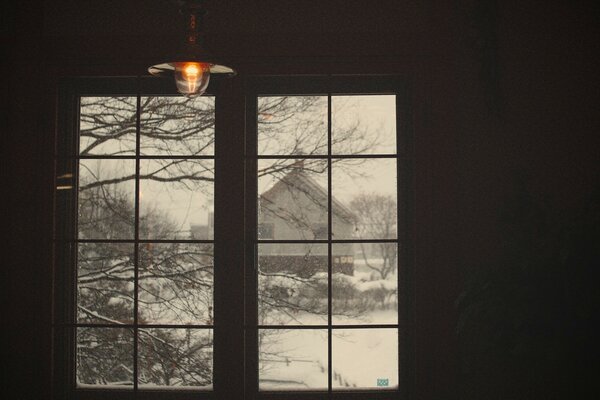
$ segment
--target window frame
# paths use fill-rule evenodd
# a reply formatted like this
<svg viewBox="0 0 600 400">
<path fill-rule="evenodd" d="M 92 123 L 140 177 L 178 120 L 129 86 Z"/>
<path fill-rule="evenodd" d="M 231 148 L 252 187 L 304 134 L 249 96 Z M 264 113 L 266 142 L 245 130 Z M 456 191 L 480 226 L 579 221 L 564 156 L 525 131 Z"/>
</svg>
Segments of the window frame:
<svg viewBox="0 0 600 400">
<path fill-rule="evenodd" d="M 129 398 L 157 398 L 178 399 L 189 398 L 190 394 L 201 399 L 218 399 L 219 395 L 214 388 L 215 372 L 214 360 L 217 349 L 213 339 L 213 389 L 202 389 L 138 388 L 137 381 L 129 388 L 77 387 L 76 376 L 75 332 L 78 326 L 85 325 L 77 322 L 75 309 L 77 302 L 77 244 L 89 241 L 78 239 L 77 225 L 78 195 L 78 172 L 80 159 L 132 159 L 138 164 L 145 159 L 160 159 L 161 155 L 143 156 L 138 153 L 122 157 L 105 155 L 80 157 L 78 153 L 79 114 L 80 98 L 88 96 L 125 96 L 138 98 L 136 113 L 136 140 L 139 147 L 140 124 L 139 99 L 144 96 L 178 96 L 171 82 L 147 77 L 121 77 L 117 78 L 84 78 L 64 79 L 59 89 L 57 125 L 59 133 L 55 150 L 55 161 L 57 176 L 57 186 L 71 186 L 70 190 L 55 190 L 55 234 L 54 238 L 55 258 L 55 298 L 53 323 L 54 343 L 54 384 L 56 397 L 68 399 Z M 141 243 L 153 242 L 211 243 L 216 254 L 216 238 L 210 240 L 178 239 L 165 241 L 140 238 L 136 236 L 131 239 L 105 241 L 112 243 L 131 242 L 134 247 L 134 259 L 138 258 L 137 249 Z M 144 324 L 138 324 L 134 308 L 134 320 L 125 327 L 135 331 Z M 215 337 L 217 321 L 213 323 L 195 327 L 201 329 L 212 329 Z M 215 95 L 215 118 L 217 113 L 217 84 L 206 94 Z M 213 159 L 216 164 L 216 145 L 214 155 L 191 156 L 193 158 Z M 138 171 L 134 180 L 137 194 L 139 188 Z M 215 136 L 221 128 L 215 119 Z M 134 345 L 133 358 L 137 356 L 137 346 Z M 166 326 L 170 324 L 147 324 L 151 326 Z M 180 325 L 184 329 L 194 324 Z M 136 201 L 136 215 L 140 204 Z M 104 240 L 88 240 L 92 242 L 104 242 Z M 213 310 L 216 297 L 214 293 L 213 298 Z M 136 231 L 138 221 L 136 216 Z"/>
<path fill-rule="evenodd" d="M 257 100 L 259 96 L 300 95 L 328 95 L 328 135 L 331 135 L 331 95 L 343 95 L 394 94 L 396 98 L 396 152 L 395 156 L 397 172 L 397 239 L 390 241 L 398 244 L 398 375 L 398 389 L 376 389 L 338 390 L 332 389 L 331 339 L 328 344 L 328 390 L 288 391 L 260 391 L 258 387 L 259 380 L 258 359 L 258 298 L 257 287 L 258 255 L 257 244 L 262 243 L 278 243 L 277 240 L 258 240 L 254 229 L 246 229 L 246 281 L 245 343 L 246 357 L 246 388 L 248 399 L 358 399 L 362 398 L 377 399 L 406 399 L 411 397 L 410 383 L 414 372 L 413 315 L 412 286 L 414 265 L 413 242 L 413 204 L 412 200 L 413 186 L 413 149 L 411 115 L 409 105 L 408 88 L 406 81 L 395 75 L 362 76 L 338 75 L 315 76 L 284 76 L 254 77 L 248 81 L 245 94 L 247 107 L 246 120 L 246 147 L 245 152 L 246 172 L 246 226 L 251 227 L 258 225 L 258 189 L 256 175 L 258 161 L 262 157 L 257 153 L 258 143 L 258 119 Z M 332 253 L 330 248 L 328 261 L 329 289 L 329 309 L 331 309 L 331 274 L 333 267 Z M 307 240 L 298 242 L 326 243 L 345 242 L 332 240 L 330 231 L 326 240 Z M 329 201 L 331 204 L 331 168 L 328 168 L 329 179 Z M 330 149 L 327 156 L 315 156 L 315 158 L 333 158 Z M 330 212 L 328 226 L 333 226 Z M 299 157 L 291 155 L 280 158 L 294 158 Z M 365 154 L 364 158 L 372 158 L 371 154 Z M 331 315 L 329 324 L 331 329 Z"/>
<path fill-rule="evenodd" d="M 213 387 L 211 391 L 200 390 L 77 388 L 75 380 L 75 353 L 74 322 L 76 299 L 75 263 L 77 250 L 76 241 L 77 190 L 56 190 L 55 195 L 55 224 L 54 245 L 55 253 L 53 339 L 54 347 L 54 393 L 57 398 L 74 399 L 134 398 L 153 399 L 180 399 L 193 397 L 199 399 L 238 398 L 259 399 L 281 398 L 322 399 L 386 399 L 409 398 L 411 377 L 414 372 L 413 319 L 413 221 L 412 127 L 407 84 L 397 76 L 335 76 L 258 76 L 211 82 L 208 94 L 215 95 L 215 171 L 214 194 L 214 260 Z M 317 391 L 258 391 L 258 349 L 251 330 L 256 330 L 257 299 L 256 294 L 256 234 L 257 230 L 255 161 L 252 157 L 251 147 L 256 138 L 256 96 L 265 94 L 395 94 L 397 131 L 398 228 L 398 266 L 399 348 L 399 387 L 393 390 Z M 57 186 L 71 183 L 75 189 L 77 182 L 64 174 L 73 173 L 76 179 L 77 164 L 79 97 L 87 95 L 126 95 L 130 96 L 161 95 L 176 95 L 172 82 L 148 77 L 124 77 L 120 78 L 79 78 L 63 80 L 60 85 L 57 114 L 57 142 L 55 152 Z M 244 185 L 248 190 L 238 195 Z"/>
</svg>

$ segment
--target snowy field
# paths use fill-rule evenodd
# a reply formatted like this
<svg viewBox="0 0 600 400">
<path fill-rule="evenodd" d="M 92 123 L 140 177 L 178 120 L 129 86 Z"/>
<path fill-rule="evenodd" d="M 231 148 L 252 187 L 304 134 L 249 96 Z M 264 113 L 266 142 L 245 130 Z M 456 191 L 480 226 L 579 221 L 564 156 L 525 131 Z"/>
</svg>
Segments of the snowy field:
<svg viewBox="0 0 600 400">
<path fill-rule="evenodd" d="M 268 344 L 261 346 L 260 383 L 260 390 L 296 390 L 327 389 L 327 330 L 265 330 Z M 377 379 L 387 379 L 388 387 L 396 387 L 398 383 L 397 357 L 398 351 L 398 334 L 396 329 L 334 329 L 332 337 L 332 384 L 334 389 L 377 388 Z"/>
</svg>

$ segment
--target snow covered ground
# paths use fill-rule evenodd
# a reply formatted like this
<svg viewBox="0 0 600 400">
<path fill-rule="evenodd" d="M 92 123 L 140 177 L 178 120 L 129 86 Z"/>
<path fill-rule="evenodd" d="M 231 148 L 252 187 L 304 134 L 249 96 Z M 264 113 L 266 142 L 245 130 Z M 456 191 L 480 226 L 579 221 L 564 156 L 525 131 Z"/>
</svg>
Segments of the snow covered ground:
<svg viewBox="0 0 600 400">
<path fill-rule="evenodd" d="M 327 330 L 322 329 L 286 330 L 265 330 L 264 344 L 260 349 L 261 358 L 260 369 L 260 390 L 296 390 L 327 389 Z M 377 329 L 334 329 L 332 337 L 332 385 L 334 389 L 372 388 L 383 387 L 377 385 L 379 379 L 381 384 L 387 383 L 387 387 L 396 387 L 398 383 L 398 330 L 393 328 Z M 397 314 L 394 310 L 379 311 L 380 317 L 391 321 Z"/>
<path fill-rule="evenodd" d="M 332 389 L 339 390 L 361 388 L 392 388 L 398 386 L 398 330 L 394 328 L 336 328 L 341 325 L 376 324 L 394 324 L 398 323 L 397 282 L 396 272 L 392 271 L 383 280 L 380 274 L 367 267 L 360 258 L 356 258 L 353 276 L 337 273 L 332 276 Z M 261 390 L 326 390 L 328 370 L 328 329 L 265 329 L 261 330 L 259 386 Z M 327 295 L 327 273 L 318 273 L 311 277 L 312 281 L 304 283 L 296 279 L 281 277 L 265 279 L 263 290 L 277 290 L 282 299 L 293 304 L 306 304 L 306 299 L 319 300 L 310 308 L 306 307 L 302 310 L 268 307 L 260 322 L 266 325 L 327 325 Z M 370 259 L 369 265 L 380 267 L 382 260 Z M 321 287 L 312 292 L 310 287 Z M 321 311 L 316 313 L 308 310 Z"/>
</svg>

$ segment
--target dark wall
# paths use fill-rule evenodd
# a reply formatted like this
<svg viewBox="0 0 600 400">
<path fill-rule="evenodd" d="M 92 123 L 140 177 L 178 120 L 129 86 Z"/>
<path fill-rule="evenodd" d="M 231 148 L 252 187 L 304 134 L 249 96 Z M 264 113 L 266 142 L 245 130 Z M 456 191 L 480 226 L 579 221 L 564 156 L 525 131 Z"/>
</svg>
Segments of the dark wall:
<svg viewBox="0 0 600 400">
<path fill-rule="evenodd" d="M 580 1 L 536 7 L 522 2 L 466 1 L 447 2 L 386 0 L 377 2 L 330 0 L 295 1 L 251 0 L 242 2 L 207 0 L 209 46 L 239 69 L 238 80 L 253 74 L 323 73 L 392 74 L 403 75 L 410 84 L 415 138 L 415 296 L 414 399 L 457 399 L 460 389 L 458 348 L 455 333 L 457 314 L 454 305 L 467 266 L 482 264 L 502 253 L 497 223 L 498 213 L 519 179 L 524 180 L 532 193 L 556 210 L 579 208 L 598 178 L 598 66 L 593 56 L 597 49 L 598 25 L 592 9 Z M 178 40 L 180 16 L 168 1 L 62 1 L 16 2 L 3 10 L 3 47 L 7 53 L 3 95 L 2 154 L 3 193 L 7 195 L 3 226 L 9 238 L 4 242 L 2 328 L 9 335 L 2 347 L 6 381 L 25 392 L 21 398 L 47 398 L 51 392 L 53 257 L 52 250 L 54 165 L 52 159 L 56 134 L 56 96 L 58 80 L 64 76 L 144 75 L 148 65 L 161 60 Z"/>
</svg>

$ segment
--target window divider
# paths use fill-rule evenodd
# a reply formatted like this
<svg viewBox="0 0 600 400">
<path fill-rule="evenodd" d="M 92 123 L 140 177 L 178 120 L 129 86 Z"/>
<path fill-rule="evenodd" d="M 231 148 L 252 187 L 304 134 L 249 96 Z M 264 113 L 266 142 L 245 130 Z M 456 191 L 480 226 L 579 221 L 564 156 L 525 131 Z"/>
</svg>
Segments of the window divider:
<svg viewBox="0 0 600 400">
<path fill-rule="evenodd" d="M 258 273 L 257 234 L 256 229 L 258 225 L 258 210 L 257 206 L 258 190 L 256 175 L 257 165 L 257 97 L 252 85 L 247 85 L 249 89 L 246 94 L 246 138 L 244 159 L 245 163 L 246 200 L 245 209 L 245 244 L 246 254 L 244 258 L 246 262 L 245 271 L 245 298 L 246 302 L 245 310 L 246 314 L 244 327 L 245 341 L 246 374 L 245 378 L 246 394 L 250 400 L 258 397 L 259 363 L 259 353 L 258 312 Z"/>
<path fill-rule="evenodd" d="M 245 228 L 243 230 L 245 201 L 244 186 L 244 120 L 245 106 L 241 79 L 233 78 L 219 86 L 216 98 L 215 111 L 216 118 L 215 127 L 215 221 L 219 222 L 215 224 L 214 275 L 214 326 L 214 387 L 216 397 L 226 399 L 243 399 L 244 384 L 244 332 L 243 328 L 244 314 L 244 280 Z M 238 118 L 230 118 L 235 114 Z"/>
</svg>

